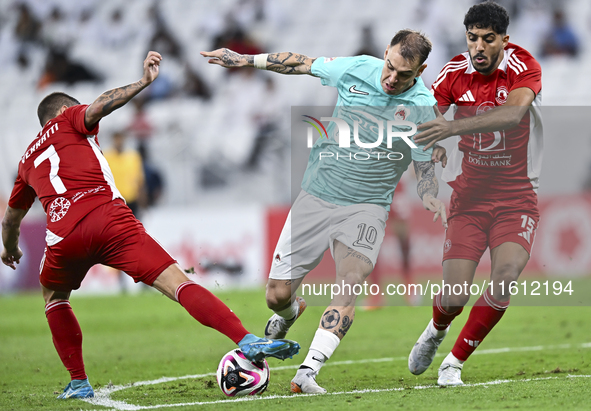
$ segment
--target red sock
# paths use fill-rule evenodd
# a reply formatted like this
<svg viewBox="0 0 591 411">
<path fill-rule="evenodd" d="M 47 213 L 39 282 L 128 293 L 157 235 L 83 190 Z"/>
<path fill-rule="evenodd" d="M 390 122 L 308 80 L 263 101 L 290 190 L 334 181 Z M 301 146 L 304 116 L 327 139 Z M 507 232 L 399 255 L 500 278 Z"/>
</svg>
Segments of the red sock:
<svg viewBox="0 0 591 411">
<path fill-rule="evenodd" d="M 64 300 L 53 301 L 46 305 L 45 310 L 47 319 L 52 335 L 54 345 L 62 362 L 70 373 L 72 380 L 77 379 L 87 379 L 82 356 L 82 333 L 78 322 L 68 301 Z"/>
<path fill-rule="evenodd" d="M 483 295 L 479 298 L 471 309 L 469 317 L 458 338 L 452 350 L 453 355 L 458 359 L 465 362 L 486 336 L 502 317 L 506 309 L 509 305 L 509 301 L 505 302 L 499 302 L 492 297 L 487 289 Z"/>
<path fill-rule="evenodd" d="M 239 343 L 249 332 L 243 327 L 239 318 L 220 300 L 214 295 L 206 289 L 191 281 L 187 281 L 179 285 L 176 291 L 176 299 L 188 312 L 192 316 L 203 325 L 213 328 L 230 338 L 235 343 Z"/>
<path fill-rule="evenodd" d="M 454 318 L 457 317 L 463 310 L 463 306 L 458 310 L 454 312 L 450 313 L 444 310 L 441 304 L 441 299 L 442 293 L 440 292 L 433 298 L 433 319 L 434 327 L 439 330 L 443 330 L 447 328 Z"/>
</svg>

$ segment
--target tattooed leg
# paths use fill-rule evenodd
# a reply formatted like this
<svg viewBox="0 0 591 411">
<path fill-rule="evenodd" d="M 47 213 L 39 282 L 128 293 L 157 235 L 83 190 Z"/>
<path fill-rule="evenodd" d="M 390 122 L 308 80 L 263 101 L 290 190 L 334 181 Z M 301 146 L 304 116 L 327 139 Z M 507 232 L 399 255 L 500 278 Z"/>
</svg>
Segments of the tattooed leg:
<svg viewBox="0 0 591 411">
<path fill-rule="evenodd" d="M 336 268 L 337 272 L 336 283 L 341 286 L 346 285 L 351 287 L 341 287 L 340 293 L 334 296 L 330 306 L 326 309 L 321 319 L 319 328 L 323 329 L 332 333 L 340 339 L 344 337 L 352 325 L 355 314 L 355 302 L 357 297 L 353 291 L 353 287 L 358 284 L 362 284 L 373 269 L 373 265 L 370 259 L 364 255 L 343 244 L 338 241 L 335 241 L 334 251 Z"/>
</svg>

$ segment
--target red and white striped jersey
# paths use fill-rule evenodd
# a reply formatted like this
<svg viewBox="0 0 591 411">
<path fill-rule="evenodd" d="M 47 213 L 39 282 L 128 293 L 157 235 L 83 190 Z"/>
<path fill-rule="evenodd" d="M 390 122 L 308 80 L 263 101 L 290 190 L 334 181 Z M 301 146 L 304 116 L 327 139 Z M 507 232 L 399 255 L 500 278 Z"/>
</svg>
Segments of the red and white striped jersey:
<svg viewBox="0 0 591 411">
<path fill-rule="evenodd" d="M 109 166 L 101 151 L 96 137 L 99 128 L 98 124 L 91 130 L 87 130 L 84 123 L 84 118 L 87 105 L 77 105 L 67 109 L 60 115 L 48 122 L 27 149 L 19 164 L 18 174 L 8 205 L 13 208 L 26 209 L 31 207 L 37 195 L 47 215 L 47 245 L 55 244 L 68 235 L 87 214 L 99 206 L 121 196 L 115 185 Z"/>
<path fill-rule="evenodd" d="M 541 68 L 539 64 L 529 52 L 510 42 L 504 50 L 504 57 L 500 65 L 492 74 L 485 76 L 476 71 L 473 66 L 468 51 L 455 57 L 444 66 L 431 88 L 442 112 L 452 105 L 456 106 L 454 118 L 458 119 L 478 115 L 505 103 L 511 90 L 524 87 L 530 88 L 536 96 L 530 108 L 516 128 L 488 133 L 477 133 L 460 136 L 456 147 L 448 154 L 449 160 L 442 177 L 460 197 L 483 198 L 507 198 L 518 197 L 527 193 L 537 193 L 541 166 L 543 143 L 543 134 L 541 116 Z"/>
</svg>

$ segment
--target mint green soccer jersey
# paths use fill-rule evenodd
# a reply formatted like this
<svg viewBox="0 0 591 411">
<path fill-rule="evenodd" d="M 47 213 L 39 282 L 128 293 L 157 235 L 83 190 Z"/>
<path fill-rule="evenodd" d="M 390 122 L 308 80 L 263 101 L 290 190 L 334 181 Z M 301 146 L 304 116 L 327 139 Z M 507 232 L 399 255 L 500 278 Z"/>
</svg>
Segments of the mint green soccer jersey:
<svg viewBox="0 0 591 411">
<path fill-rule="evenodd" d="M 303 190 L 328 202 L 338 205 L 348 205 L 364 203 L 377 204 L 389 210 L 395 188 L 411 161 L 431 161 L 432 150 L 423 151 L 423 147 L 412 148 L 399 136 L 390 136 L 392 147 L 388 147 L 388 127 L 391 132 L 402 131 L 408 132 L 413 130 L 406 125 L 401 125 L 400 120 L 418 125 L 435 118 L 433 107 L 436 101 L 421 79 L 417 78 L 413 86 L 400 95 L 391 96 L 382 91 L 381 78 L 384 60 L 368 56 L 357 57 L 317 58 L 312 65 L 312 74 L 320 78 L 323 85 L 336 87 L 338 91 L 338 101 L 332 116 L 345 121 L 349 128 L 349 147 L 340 147 L 339 128 L 334 120 L 329 122 L 326 136 L 321 136 L 313 145 L 302 183 Z M 381 134 L 383 143 L 377 146 Z M 358 140 L 362 145 L 355 142 L 356 132 Z"/>
</svg>

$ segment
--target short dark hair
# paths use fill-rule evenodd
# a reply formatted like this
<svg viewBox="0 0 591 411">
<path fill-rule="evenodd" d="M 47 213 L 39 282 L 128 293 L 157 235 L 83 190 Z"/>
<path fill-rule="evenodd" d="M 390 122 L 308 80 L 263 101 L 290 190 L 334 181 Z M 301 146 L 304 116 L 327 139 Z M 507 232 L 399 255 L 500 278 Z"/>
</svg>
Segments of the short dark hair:
<svg viewBox="0 0 591 411">
<path fill-rule="evenodd" d="M 390 48 L 400 43 L 400 53 L 403 58 L 413 62 L 418 61 L 421 66 L 427 58 L 432 49 L 432 44 L 425 34 L 409 29 L 403 29 L 396 33 L 396 35 L 391 39 Z"/>
<path fill-rule="evenodd" d="M 61 107 L 65 105 L 65 106 L 70 107 L 80 104 L 80 102 L 74 98 L 62 92 L 55 92 L 48 95 L 39 103 L 37 112 L 39 120 L 42 127 L 51 119 L 55 117 Z"/>
<path fill-rule="evenodd" d="M 463 24 L 465 25 L 466 31 L 473 27 L 480 29 L 491 28 L 496 34 L 506 34 L 510 21 L 509 15 L 506 9 L 500 5 L 490 0 L 473 6 L 468 11 L 465 16 Z"/>
</svg>

